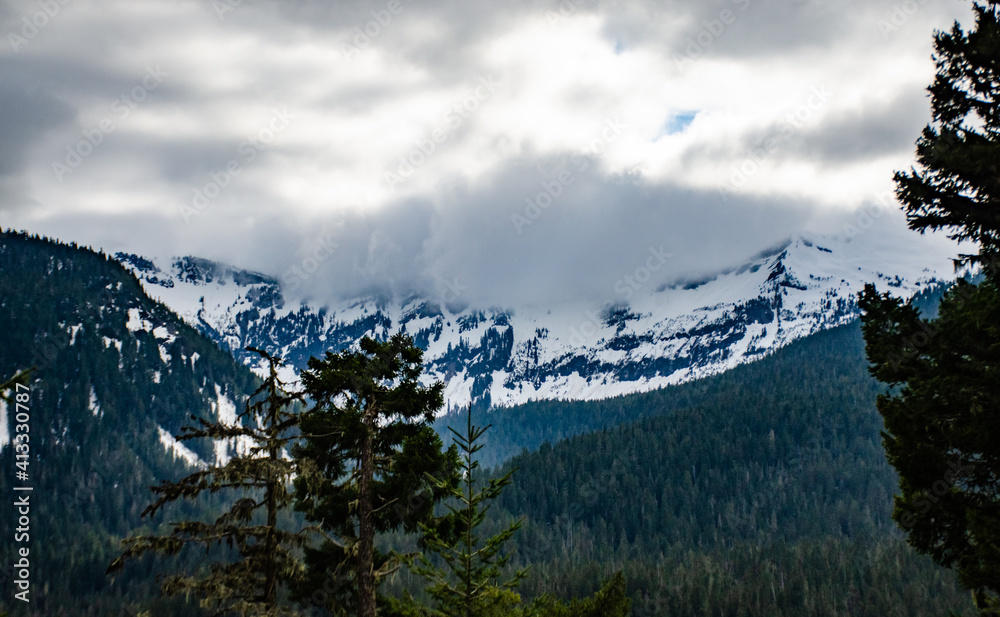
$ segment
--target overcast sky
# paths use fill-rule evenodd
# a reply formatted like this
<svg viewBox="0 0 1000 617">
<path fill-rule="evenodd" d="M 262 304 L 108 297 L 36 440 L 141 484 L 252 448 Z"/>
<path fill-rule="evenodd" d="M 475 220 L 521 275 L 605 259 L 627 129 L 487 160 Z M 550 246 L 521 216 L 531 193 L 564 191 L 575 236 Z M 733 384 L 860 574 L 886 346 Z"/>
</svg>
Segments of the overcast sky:
<svg viewBox="0 0 1000 617">
<path fill-rule="evenodd" d="M 692 276 L 734 264 L 804 229 L 838 234 L 859 208 L 892 187 L 892 171 L 911 165 L 915 139 L 930 117 L 926 88 L 933 79 L 932 32 L 970 19 L 970 2 L 954 0 L 778 0 L 590 1 L 377 0 L 370 2 L 235 0 L 1 0 L 0 22 L 0 224 L 86 244 L 156 255 L 194 254 L 281 276 L 297 265 L 315 271 L 302 287 L 318 295 L 351 295 L 373 287 L 403 292 L 457 288 L 471 300 L 500 304 L 608 294 L 614 282 L 643 263 L 651 246 L 672 253 L 662 277 Z M 901 226 L 901 217 L 887 216 L 880 223 Z"/>
</svg>

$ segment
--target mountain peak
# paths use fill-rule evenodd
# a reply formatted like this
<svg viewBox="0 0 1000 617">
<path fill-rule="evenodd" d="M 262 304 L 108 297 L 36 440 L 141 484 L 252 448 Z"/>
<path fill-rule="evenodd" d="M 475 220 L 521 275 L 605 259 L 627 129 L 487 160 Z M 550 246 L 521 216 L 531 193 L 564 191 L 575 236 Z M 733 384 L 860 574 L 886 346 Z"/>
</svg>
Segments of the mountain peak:
<svg viewBox="0 0 1000 617">
<path fill-rule="evenodd" d="M 649 390 L 719 372 L 761 357 L 794 340 L 857 318 L 856 295 L 867 281 L 892 287 L 898 295 L 908 296 L 954 278 L 946 248 L 927 242 L 896 242 L 873 233 L 864 238 L 807 234 L 788 240 L 723 271 L 657 287 L 638 283 L 601 305 L 580 301 L 552 307 L 455 307 L 415 293 L 403 298 L 368 296 L 323 306 L 307 302 L 292 308 L 285 303 L 280 282 L 266 275 L 195 257 L 161 260 L 122 254 L 115 255 L 155 295 L 249 365 L 256 361 L 242 349 L 249 345 L 263 347 L 285 358 L 291 365 L 287 378 L 305 366 L 309 357 L 346 348 L 365 335 L 383 339 L 402 329 L 425 351 L 426 377 L 445 381 L 448 405 L 482 404 L 509 405 L 537 398 L 593 399 Z"/>
</svg>

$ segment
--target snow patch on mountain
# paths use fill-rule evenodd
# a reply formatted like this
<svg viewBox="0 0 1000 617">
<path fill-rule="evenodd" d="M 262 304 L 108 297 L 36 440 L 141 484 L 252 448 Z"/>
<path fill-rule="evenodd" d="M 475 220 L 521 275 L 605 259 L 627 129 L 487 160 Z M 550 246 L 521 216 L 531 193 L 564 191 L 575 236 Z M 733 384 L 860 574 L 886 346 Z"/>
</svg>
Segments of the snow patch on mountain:
<svg viewBox="0 0 1000 617">
<path fill-rule="evenodd" d="M 93 386 L 90 387 L 88 405 L 88 409 L 91 411 L 92 415 L 99 418 L 102 417 L 104 413 L 101 407 L 97 398 L 96 392 Z"/>
<path fill-rule="evenodd" d="M 716 373 L 762 357 L 799 338 L 857 318 L 857 293 L 870 281 L 902 298 L 954 279 L 952 261 L 955 246 L 911 234 L 898 238 L 869 233 L 858 236 L 804 235 L 724 271 L 690 280 L 656 281 L 653 271 L 640 265 L 632 277 L 626 277 L 602 306 L 582 301 L 542 307 L 461 307 L 418 296 L 392 300 L 382 297 L 357 298 L 327 306 L 288 303 L 276 278 L 193 257 L 158 259 L 118 253 L 116 257 L 138 277 L 150 296 L 155 296 L 263 376 L 267 365 L 244 347 L 257 346 L 288 361 L 280 377 L 293 383 L 310 357 L 351 347 L 364 335 L 383 339 L 402 328 L 424 349 L 425 381 L 443 380 L 448 407 L 463 406 L 472 402 L 507 406 L 535 399 L 596 399 L 658 388 Z"/>
<path fill-rule="evenodd" d="M 131 332 L 136 332 L 141 330 L 150 331 L 153 327 L 152 323 L 142 318 L 141 315 L 140 309 L 136 308 L 132 308 L 127 311 L 128 318 L 126 322 L 126 328 Z"/>
<path fill-rule="evenodd" d="M 170 432 L 157 425 L 159 438 L 165 449 L 169 452 L 176 458 L 180 458 L 186 461 L 189 466 L 201 469 L 205 469 L 209 466 L 203 461 L 192 451 L 175 438 Z"/>
<path fill-rule="evenodd" d="M 82 324 L 78 324 L 69 327 L 69 331 L 70 337 L 69 345 L 75 345 L 76 337 L 78 333 L 82 327 Z"/>
<path fill-rule="evenodd" d="M 2 452 L 4 447 L 10 443 L 10 434 L 8 420 L 7 405 L 6 401 L 0 398 L 0 452 Z"/>
<path fill-rule="evenodd" d="M 233 455 L 246 455 L 253 445 L 253 440 L 247 436 L 242 436 L 231 439 L 218 439 L 214 441 L 214 447 L 216 464 L 222 466 L 227 465 Z M 228 426 L 238 425 L 238 420 L 236 404 L 227 396 L 223 393 L 218 384 L 215 384 L 216 399 L 212 404 L 212 408 L 216 415 L 218 422 Z"/>
</svg>

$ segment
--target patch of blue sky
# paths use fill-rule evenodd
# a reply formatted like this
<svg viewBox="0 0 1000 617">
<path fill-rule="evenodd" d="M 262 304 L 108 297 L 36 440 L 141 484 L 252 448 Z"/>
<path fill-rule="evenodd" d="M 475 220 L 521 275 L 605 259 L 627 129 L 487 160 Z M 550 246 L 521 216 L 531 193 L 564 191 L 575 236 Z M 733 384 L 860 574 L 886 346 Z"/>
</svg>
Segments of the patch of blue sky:
<svg viewBox="0 0 1000 617">
<path fill-rule="evenodd" d="M 656 140 L 666 135 L 672 135 L 684 132 L 693 121 L 698 114 L 698 110 L 686 110 L 672 113 L 663 126 L 656 138 Z"/>
</svg>

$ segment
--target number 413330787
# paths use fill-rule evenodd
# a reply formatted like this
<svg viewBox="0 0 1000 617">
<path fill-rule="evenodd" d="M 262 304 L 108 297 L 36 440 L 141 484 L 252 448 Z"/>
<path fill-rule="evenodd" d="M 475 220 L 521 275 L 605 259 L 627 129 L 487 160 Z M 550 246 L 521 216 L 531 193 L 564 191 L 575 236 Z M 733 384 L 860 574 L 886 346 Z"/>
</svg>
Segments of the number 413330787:
<svg viewBox="0 0 1000 617">
<path fill-rule="evenodd" d="M 15 418 L 15 434 L 14 441 L 16 457 L 15 466 L 22 472 L 27 472 L 29 463 L 29 454 L 30 410 L 28 406 L 29 396 L 28 387 L 22 384 L 17 384 L 15 398 L 16 411 Z"/>
</svg>

